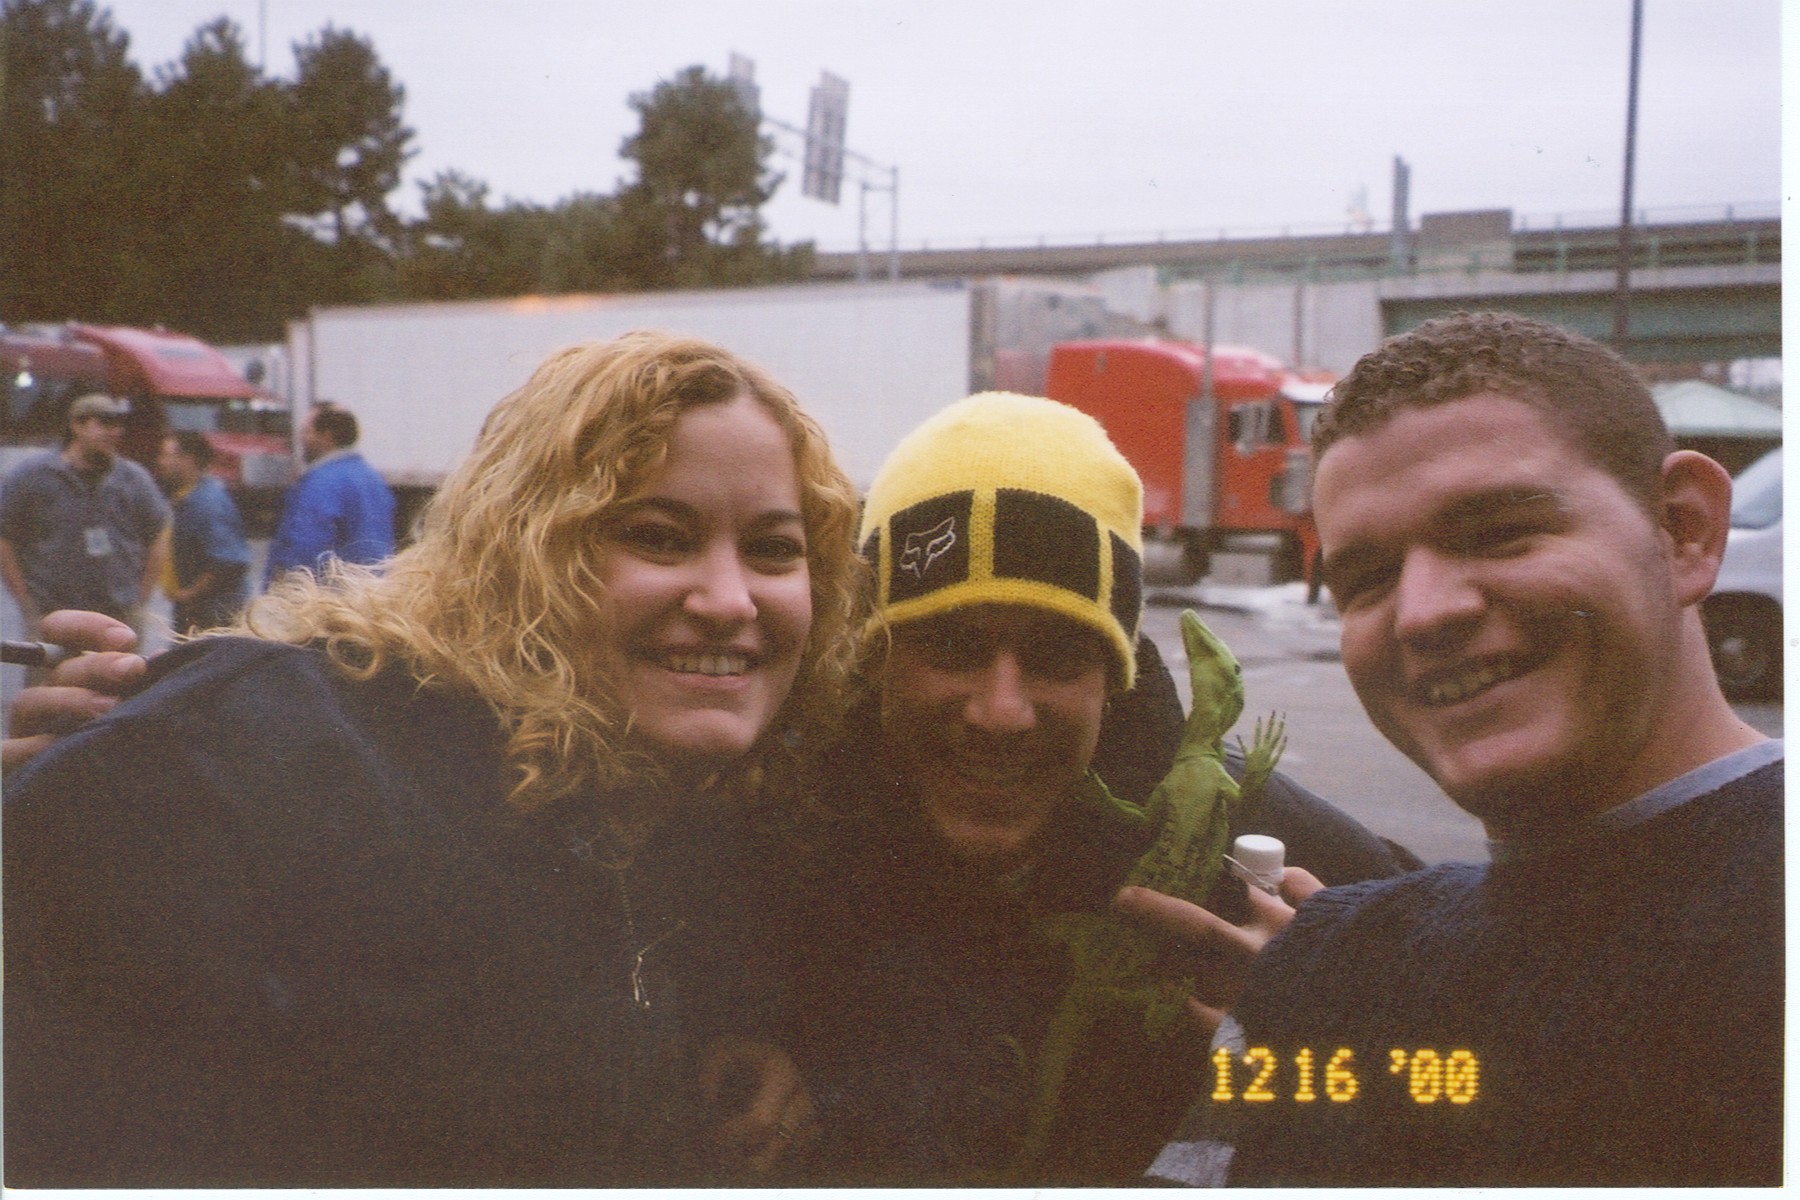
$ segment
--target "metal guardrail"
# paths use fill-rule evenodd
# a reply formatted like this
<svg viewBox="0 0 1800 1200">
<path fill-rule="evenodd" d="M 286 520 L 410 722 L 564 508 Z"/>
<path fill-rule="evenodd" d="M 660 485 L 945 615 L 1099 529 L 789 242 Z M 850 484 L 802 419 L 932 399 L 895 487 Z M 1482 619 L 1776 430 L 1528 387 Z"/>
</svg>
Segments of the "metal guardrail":
<svg viewBox="0 0 1800 1200">
<path fill-rule="evenodd" d="M 1332 259 L 1317 257 L 1284 261 L 1237 259 L 1219 262 L 1166 265 L 1158 268 L 1163 281 L 1210 279 L 1232 287 L 1274 281 L 1323 283 L 1378 279 L 1463 276 L 1472 278 L 1490 271 L 1516 275 L 1566 275 L 1578 272 L 1613 271 L 1617 265 L 1617 248 L 1610 239 L 1560 239 L 1539 245 L 1516 244 L 1505 252 L 1474 246 L 1465 252 L 1437 251 L 1426 262 L 1413 259 L 1398 265 L 1383 256 Z M 1780 265 L 1781 237 L 1750 228 L 1728 243 L 1723 239 L 1710 239 L 1702 244 L 1653 236 L 1636 238 L 1633 247 L 1633 271 L 1699 266 Z"/>
<path fill-rule="evenodd" d="M 900 252 L 994 251 L 1238 241 L 1278 238 L 1365 236 L 1391 236 L 1391 226 L 1371 222 L 1343 221 L 1253 226 L 1213 227 L 1148 231 L 1108 231 L 977 238 L 958 241 L 943 239 L 899 243 Z M 1647 207 L 1635 210 L 1634 226 L 1766 222 L 1781 218 L 1781 204 L 1777 200 L 1706 205 Z M 1547 214 L 1514 214 L 1513 235 L 1554 231 L 1597 231 L 1617 228 L 1618 214 L 1593 210 Z M 816 255 L 856 254 L 857 245 L 820 244 L 814 246 Z"/>
<path fill-rule="evenodd" d="M 1777 200 L 1745 203 L 1641 208 L 1634 211 L 1633 226 L 1728 223 L 1743 221 L 1765 222 L 1782 218 L 1782 205 Z M 1617 210 L 1589 210 L 1575 213 L 1559 213 L 1548 216 L 1515 215 L 1514 234 L 1534 231 L 1615 228 L 1619 225 Z"/>
<path fill-rule="evenodd" d="M 1618 235 L 1617 223 L 1584 226 L 1540 220 L 1523 229 L 1517 220 L 1503 238 L 1484 244 L 1422 246 L 1417 233 L 1409 237 L 1405 261 L 1395 262 L 1392 237 L 1386 233 L 1290 233 L 1289 237 L 1241 237 L 1225 240 L 1147 241 L 900 251 L 901 274 L 912 279 L 990 274 L 1082 274 L 1130 265 L 1155 267 L 1163 281 L 1210 279 L 1232 286 L 1271 281 L 1329 282 L 1501 271 L 1518 276 L 1616 270 Z M 1767 266 L 1781 263 L 1781 225 L 1775 204 L 1642 210 L 1643 226 L 1634 225 L 1633 268 L 1639 270 L 1695 266 Z M 850 275 L 855 255 L 817 254 L 814 277 L 833 278 Z"/>
</svg>

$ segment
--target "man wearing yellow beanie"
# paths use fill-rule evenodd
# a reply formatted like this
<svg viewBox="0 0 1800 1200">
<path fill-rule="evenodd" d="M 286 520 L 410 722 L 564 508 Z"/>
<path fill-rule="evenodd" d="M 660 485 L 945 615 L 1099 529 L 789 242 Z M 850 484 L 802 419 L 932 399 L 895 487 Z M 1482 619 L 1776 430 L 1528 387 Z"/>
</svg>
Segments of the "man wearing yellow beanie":
<svg viewBox="0 0 1800 1200">
<path fill-rule="evenodd" d="M 1134 648 L 1142 598 L 1142 488 L 1138 476 L 1093 417 L 1053 401 L 1005 393 L 986 393 L 947 407 L 905 438 L 887 460 L 866 497 L 862 534 L 864 555 L 879 573 L 879 604 L 885 621 L 896 626 L 971 605 L 1004 604 L 1038 608 L 1070 619 L 1099 634 L 1111 656 L 1115 683 L 1123 689 L 1132 686 Z"/>
<path fill-rule="evenodd" d="M 973 396 L 940 412 L 904 439 L 882 467 L 866 498 L 861 541 L 877 577 L 877 622 L 893 637 L 885 666 L 884 725 L 893 748 L 942 832 L 968 854 L 992 859 L 1018 852 L 1087 772 L 1109 694 L 1132 687 L 1142 595 L 1141 543 L 1142 495 L 1139 478 L 1094 419 L 1057 402 L 1003 393 Z M 951 720 L 946 707 L 973 715 L 973 721 Z"/>
<path fill-rule="evenodd" d="M 803 1063 L 819 1109 L 824 1181 L 895 1185 L 1131 1183 L 1147 1167 L 1206 1077 L 1206 1038 L 1194 1028 L 1147 1036 L 1143 1012 L 1114 1013 L 1093 1028 L 1062 1092 L 1047 1154 L 1029 1150 L 1026 1130 L 1038 1098 L 1037 1055 L 1071 974 L 1070 949 L 1045 935 L 1064 914 L 1104 912 L 1149 839 L 1140 802 L 1172 762 L 1184 720 L 1179 700 L 1152 642 L 1141 638 L 1141 481 L 1092 417 L 1049 400 L 988 392 L 948 406 L 899 443 L 867 492 L 861 540 L 878 585 L 867 663 L 872 695 L 850 715 L 840 744 L 816 758 L 814 793 L 830 812 L 797 920 Z M 1278 775 L 1261 803 L 1264 822 L 1232 830 L 1275 833 L 1295 847 L 1289 858 L 1332 882 L 1397 874 L 1416 862 Z"/>
</svg>

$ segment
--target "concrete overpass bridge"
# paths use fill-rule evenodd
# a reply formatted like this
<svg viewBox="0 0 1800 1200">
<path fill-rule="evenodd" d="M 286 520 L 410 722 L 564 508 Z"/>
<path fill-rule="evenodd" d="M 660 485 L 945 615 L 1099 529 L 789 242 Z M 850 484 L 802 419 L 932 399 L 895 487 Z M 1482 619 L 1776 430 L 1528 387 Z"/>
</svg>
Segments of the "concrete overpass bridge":
<svg viewBox="0 0 1800 1200">
<path fill-rule="evenodd" d="M 1383 337 L 1457 309 L 1504 308 L 1562 324 L 1603 340 L 1611 340 L 1617 265 L 1617 224 L 1547 225 L 1516 221 L 1508 209 L 1427 215 L 1400 239 L 1381 231 L 1072 245 L 901 250 L 894 260 L 905 279 L 1013 275 L 1092 281 L 1107 293 L 1110 306 L 1190 340 L 1203 338 L 1209 306 L 1216 339 L 1261 346 L 1300 365 L 1342 371 Z M 1701 218 L 1645 220 L 1635 226 L 1627 355 L 1637 361 L 1707 361 L 1780 356 L 1781 222 L 1776 205 L 1751 210 L 1720 209 Z M 821 253 L 815 261 L 815 278 L 840 279 L 888 272 L 889 256 Z"/>
</svg>

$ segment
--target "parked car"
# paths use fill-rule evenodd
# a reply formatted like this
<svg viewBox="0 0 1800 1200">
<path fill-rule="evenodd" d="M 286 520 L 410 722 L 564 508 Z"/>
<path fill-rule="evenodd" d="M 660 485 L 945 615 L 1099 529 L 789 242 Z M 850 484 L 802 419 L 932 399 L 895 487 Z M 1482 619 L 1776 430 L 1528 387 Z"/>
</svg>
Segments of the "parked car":
<svg viewBox="0 0 1800 1200">
<path fill-rule="evenodd" d="M 1726 696 L 1734 702 L 1780 700 L 1783 692 L 1782 451 L 1778 446 L 1745 468 L 1734 482 L 1730 530 L 1721 570 L 1713 592 L 1701 607 L 1715 666 Z"/>
</svg>

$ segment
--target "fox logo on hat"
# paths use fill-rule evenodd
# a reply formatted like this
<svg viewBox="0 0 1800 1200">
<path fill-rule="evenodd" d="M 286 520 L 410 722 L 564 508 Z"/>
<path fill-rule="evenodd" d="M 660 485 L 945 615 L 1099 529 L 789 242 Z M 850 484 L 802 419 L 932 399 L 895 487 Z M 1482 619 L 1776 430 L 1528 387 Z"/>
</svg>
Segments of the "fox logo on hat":
<svg viewBox="0 0 1800 1200">
<path fill-rule="evenodd" d="M 934 561 L 950 550 L 957 543 L 953 517 L 948 517 L 930 530 L 909 533 L 898 564 L 901 569 L 911 572 L 916 580 L 922 580 Z"/>
</svg>

